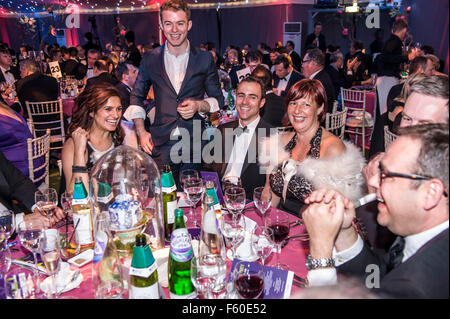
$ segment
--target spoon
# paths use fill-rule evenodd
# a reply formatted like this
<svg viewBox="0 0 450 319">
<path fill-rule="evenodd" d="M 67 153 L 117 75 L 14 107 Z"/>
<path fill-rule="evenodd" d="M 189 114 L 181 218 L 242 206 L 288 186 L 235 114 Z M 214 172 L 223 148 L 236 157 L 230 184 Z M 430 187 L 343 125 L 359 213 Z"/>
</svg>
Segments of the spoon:
<svg viewBox="0 0 450 319">
<path fill-rule="evenodd" d="M 56 297 L 59 297 L 67 287 L 77 280 L 81 272 L 79 271 L 81 270 L 77 270 L 73 273 L 72 277 L 68 283 L 62 288 L 58 291 Z"/>
</svg>

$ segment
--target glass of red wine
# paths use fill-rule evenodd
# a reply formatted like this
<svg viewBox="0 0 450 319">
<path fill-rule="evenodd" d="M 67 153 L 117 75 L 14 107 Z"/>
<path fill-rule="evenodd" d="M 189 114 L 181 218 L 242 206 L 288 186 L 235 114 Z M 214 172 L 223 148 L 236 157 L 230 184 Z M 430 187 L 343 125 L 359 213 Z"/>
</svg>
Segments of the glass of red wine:
<svg viewBox="0 0 450 319">
<path fill-rule="evenodd" d="M 237 293 L 240 298 L 245 299 L 256 299 L 260 297 L 263 291 L 264 287 L 264 269 L 262 264 L 258 263 L 251 262 L 238 261 L 235 266 L 234 281 L 234 286 Z"/>
<path fill-rule="evenodd" d="M 272 241 L 277 247 L 277 262 L 275 267 L 279 269 L 289 270 L 288 266 L 280 263 L 280 258 L 282 246 L 283 241 L 287 238 L 290 230 L 290 223 L 289 214 L 281 211 L 275 210 L 271 210 L 265 217 L 266 227 L 272 230 L 272 234 L 270 237 Z"/>
</svg>

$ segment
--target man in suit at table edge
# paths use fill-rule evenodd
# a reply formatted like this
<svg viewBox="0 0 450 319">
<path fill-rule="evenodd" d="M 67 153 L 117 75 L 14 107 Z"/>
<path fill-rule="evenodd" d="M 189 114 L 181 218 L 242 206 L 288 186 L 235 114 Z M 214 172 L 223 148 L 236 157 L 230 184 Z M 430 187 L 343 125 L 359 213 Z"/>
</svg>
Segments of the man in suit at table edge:
<svg viewBox="0 0 450 319">
<path fill-rule="evenodd" d="M 208 52 L 197 49 L 187 40 L 187 35 L 192 26 L 189 6 L 181 0 L 170 0 L 161 5 L 160 12 L 161 28 L 167 40 L 164 45 L 146 53 L 141 61 L 139 73 L 130 98 L 130 105 L 123 117 L 134 121 L 141 148 L 151 155 L 161 169 L 164 164 L 170 164 L 174 178 L 178 184 L 178 171 L 189 168 L 200 169 L 201 165 L 200 153 L 197 144 L 205 144 L 202 140 L 194 140 L 194 127 L 200 126 L 202 131 L 205 129 L 203 113 L 215 112 L 224 107 L 224 99 L 216 67 L 212 55 Z M 145 127 L 144 120 L 147 115 L 143 108 L 144 103 L 151 85 L 153 85 L 155 100 L 155 119 L 148 132 Z M 178 143 L 179 136 L 184 136 L 186 131 L 190 134 L 190 154 L 183 154 L 182 149 L 171 154 L 172 147 Z M 189 155 L 189 161 L 179 158 Z M 204 98 L 206 92 L 208 98 Z"/>
<path fill-rule="evenodd" d="M 218 159 L 213 156 L 211 164 L 206 163 L 210 161 L 205 160 L 205 168 L 215 171 L 218 173 L 220 179 L 227 176 L 237 176 L 241 178 L 242 186 L 245 190 L 247 199 L 252 199 L 254 187 L 264 186 L 266 179 L 266 174 L 260 172 L 258 157 L 258 147 L 261 138 L 267 137 L 272 133 L 271 130 L 275 133 L 276 129 L 271 125 L 264 121 L 259 115 L 260 109 L 265 105 L 265 89 L 264 85 L 260 79 L 253 76 L 249 76 L 241 81 L 238 85 L 236 92 L 236 109 L 238 113 L 238 120 L 226 123 L 219 126 L 214 136 L 213 149 L 220 147 L 222 157 L 218 163 L 213 161 Z"/>
<path fill-rule="evenodd" d="M 390 146 L 380 162 L 380 178 L 370 180 L 369 184 L 376 189 L 379 213 L 377 217 L 379 224 L 387 227 L 398 237 L 387 254 L 375 253 L 365 244 L 352 225 L 355 212 L 353 203 L 335 191 L 322 189 L 314 192 L 304 201 L 310 206 L 303 214 L 305 225 L 310 236 L 310 254 L 307 259 L 308 279 L 311 286 L 332 285 L 337 282 L 336 270 L 342 274 L 360 277 L 369 289 L 383 297 L 390 298 L 449 298 L 449 198 L 449 128 L 448 124 L 425 124 L 400 128 L 400 135 Z"/>
<path fill-rule="evenodd" d="M 286 96 L 291 86 L 292 86 L 297 82 L 305 78 L 295 69 L 294 69 L 291 57 L 287 53 L 277 56 L 274 63 L 275 68 L 273 92 L 279 96 Z"/>
</svg>

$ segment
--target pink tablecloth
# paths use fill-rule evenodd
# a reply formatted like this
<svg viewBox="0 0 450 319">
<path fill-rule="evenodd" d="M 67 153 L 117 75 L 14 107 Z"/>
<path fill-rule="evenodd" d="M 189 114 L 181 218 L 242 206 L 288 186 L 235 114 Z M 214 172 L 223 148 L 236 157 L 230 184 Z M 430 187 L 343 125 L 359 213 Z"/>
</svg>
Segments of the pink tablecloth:
<svg viewBox="0 0 450 319">
<path fill-rule="evenodd" d="M 291 240 L 282 250 L 280 258 L 280 262 L 288 265 L 293 272 L 299 276 L 305 278 L 307 273 L 305 265 L 305 260 L 309 250 L 309 243 L 301 241 Z M 92 278 L 92 264 L 89 263 L 80 268 L 83 277 L 83 281 L 79 287 L 60 295 L 66 297 L 80 299 L 94 299 L 94 290 Z M 261 224 L 262 220 L 260 213 L 253 209 L 245 211 L 245 216 Z M 18 248 L 20 252 L 14 252 L 12 257 L 16 260 L 29 252 L 19 244 L 18 244 L 13 247 Z M 292 228 L 289 235 L 293 235 L 303 233 L 306 231 L 303 225 Z M 269 266 L 276 263 L 276 254 L 274 253 L 269 256 L 265 262 L 265 264 Z M 294 285 L 292 285 L 291 295 L 302 289 Z M 196 212 L 197 221 L 200 221 L 200 207 L 197 207 Z M 231 261 L 227 259 L 227 273 L 229 273 L 231 266 Z M 163 288 L 167 298 L 169 298 L 168 288 Z M 187 227 L 191 228 L 193 221 L 188 220 Z M 297 220 L 299 219 L 289 214 L 291 221 Z M 31 271 L 21 268 L 22 271 L 28 274 Z M 19 267 L 11 264 L 11 268 L 17 268 Z M 71 265 L 71 269 L 76 269 L 76 267 Z M 126 292 L 125 298 L 128 298 L 128 293 Z"/>
<path fill-rule="evenodd" d="M 75 103 L 75 99 L 71 98 L 67 98 L 69 99 L 64 99 L 62 100 L 63 108 L 63 113 L 68 116 L 71 117 L 74 112 L 75 112 L 76 108 Z"/>
</svg>

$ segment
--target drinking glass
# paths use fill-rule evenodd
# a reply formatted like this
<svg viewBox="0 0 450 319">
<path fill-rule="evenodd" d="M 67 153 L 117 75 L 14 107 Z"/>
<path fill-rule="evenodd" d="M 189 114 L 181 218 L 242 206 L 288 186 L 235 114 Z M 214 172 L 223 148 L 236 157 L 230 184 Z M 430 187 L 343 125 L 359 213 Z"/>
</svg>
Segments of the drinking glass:
<svg viewBox="0 0 450 319">
<path fill-rule="evenodd" d="M 272 234 L 271 238 L 273 243 L 277 246 L 277 262 L 275 267 L 279 269 L 289 270 L 288 266 L 280 263 L 280 258 L 282 246 L 283 241 L 286 239 L 289 233 L 290 229 L 289 214 L 285 213 L 286 212 L 271 210 L 265 217 L 265 221 L 267 228 L 272 229 Z"/>
<path fill-rule="evenodd" d="M 0 249 L 4 248 L 3 247 L 7 248 L 8 246 L 8 241 L 15 229 L 15 214 L 10 210 L 1 210 L 0 213 Z"/>
<path fill-rule="evenodd" d="M 48 188 L 42 191 L 39 190 L 35 192 L 35 202 L 40 212 L 50 219 L 54 214 L 58 203 L 58 198 L 56 190 L 52 188 Z"/>
<path fill-rule="evenodd" d="M 236 176 L 227 176 L 222 178 L 222 190 L 224 195 L 226 190 L 226 189 L 230 187 L 236 186 L 237 187 L 242 187 L 242 183 L 240 177 Z"/>
<path fill-rule="evenodd" d="M 253 263 L 238 261 L 235 266 L 234 283 L 235 290 L 242 299 L 256 299 L 260 297 L 262 292 L 264 288 L 264 270 L 263 265 L 257 263 Z"/>
<path fill-rule="evenodd" d="M 0 279 L 4 279 L 4 274 L 6 274 L 8 272 L 11 265 L 11 253 L 8 247 L 6 246 L 5 248 L 1 248 L 0 246 Z"/>
<path fill-rule="evenodd" d="M 186 200 L 189 204 L 191 208 L 192 207 L 192 204 L 188 197 L 185 189 L 184 188 L 184 182 L 185 180 L 196 179 L 201 179 L 200 174 L 197 170 L 191 169 L 185 169 L 187 170 L 182 170 L 179 175 L 179 178 L 180 186 L 186 194 Z M 194 216 L 192 209 L 190 209 L 190 212 L 188 213 L 191 218 Z"/>
<path fill-rule="evenodd" d="M 191 259 L 191 280 L 193 284 L 196 288 L 199 295 L 202 299 L 214 299 L 213 291 L 219 283 L 220 284 L 224 285 L 225 281 L 224 279 L 226 276 L 226 264 L 224 259 L 217 255 L 211 254 L 195 257 Z"/>
<path fill-rule="evenodd" d="M 253 240 L 257 253 L 261 260 L 262 265 L 265 265 L 265 261 L 268 256 L 272 253 L 274 246 L 272 241 L 273 233 L 273 229 L 263 226 L 256 226 L 254 230 L 253 236 Z"/>
<path fill-rule="evenodd" d="M 52 277 L 52 285 L 48 294 L 53 300 L 53 295 L 56 294 L 57 289 L 56 284 L 56 276 L 60 268 L 61 259 L 60 256 L 60 240 L 59 233 L 57 229 L 49 229 L 44 231 L 43 231 L 41 240 L 39 244 L 40 248 L 40 252 L 41 258 L 48 272 Z"/>
<path fill-rule="evenodd" d="M 191 207 L 189 215 L 193 220 L 194 225 L 198 228 L 198 224 L 195 218 L 195 209 L 198 203 L 202 197 L 204 188 L 203 187 L 203 182 L 201 178 L 189 178 L 184 180 L 183 189 L 188 199 L 192 206 Z"/>
<path fill-rule="evenodd" d="M 39 243 L 42 236 L 42 232 L 45 230 L 45 226 L 40 220 L 35 218 L 35 219 L 24 220 L 18 224 L 18 233 L 20 241 L 23 247 L 27 249 L 32 252 L 34 259 L 34 264 L 35 266 L 33 270 L 36 283 L 36 293 L 40 293 L 39 274 L 37 268 L 37 257 L 36 255 L 39 251 Z"/>
<path fill-rule="evenodd" d="M 246 196 L 245 191 L 242 187 L 238 187 L 234 186 L 230 187 L 225 190 L 225 201 L 227 208 L 229 212 L 236 216 L 242 212 L 242 211 L 245 207 L 246 201 Z"/>
<path fill-rule="evenodd" d="M 258 187 L 254 189 L 253 198 L 254 203 L 257 209 L 261 212 L 263 221 L 264 221 L 264 216 L 265 212 L 269 209 L 271 205 L 272 195 L 270 188 L 260 187 Z"/>
<path fill-rule="evenodd" d="M 245 220 L 242 215 L 236 216 L 230 213 L 224 213 L 220 219 L 219 225 L 224 236 L 229 244 L 231 244 L 232 256 L 229 256 L 230 259 L 233 259 L 236 254 L 236 247 L 241 243 L 244 238 L 245 232 Z"/>
</svg>

